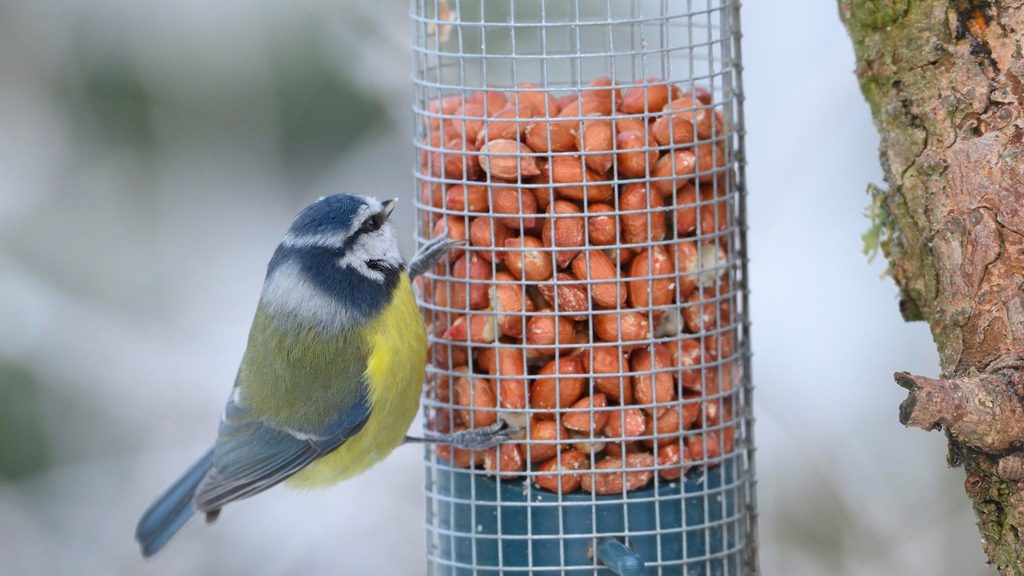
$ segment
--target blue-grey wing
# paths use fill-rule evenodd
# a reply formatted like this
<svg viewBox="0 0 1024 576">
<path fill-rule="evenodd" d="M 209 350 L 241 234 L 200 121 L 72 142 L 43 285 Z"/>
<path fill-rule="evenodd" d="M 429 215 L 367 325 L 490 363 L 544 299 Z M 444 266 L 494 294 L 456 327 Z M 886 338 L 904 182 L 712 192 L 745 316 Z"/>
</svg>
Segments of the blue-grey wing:
<svg viewBox="0 0 1024 576">
<path fill-rule="evenodd" d="M 362 428 L 371 413 L 365 384 L 359 387 L 359 398 L 343 409 L 328 426 L 315 435 L 306 432 L 280 428 L 261 419 L 253 419 L 236 392 L 228 402 L 213 451 L 211 467 L 197 488 L 193 500 L 197 510 L 209 512 L 218 510 L 227 503 L 257 494 L 285 480 L 317 459 L 337 448 Z"/>
</svg>

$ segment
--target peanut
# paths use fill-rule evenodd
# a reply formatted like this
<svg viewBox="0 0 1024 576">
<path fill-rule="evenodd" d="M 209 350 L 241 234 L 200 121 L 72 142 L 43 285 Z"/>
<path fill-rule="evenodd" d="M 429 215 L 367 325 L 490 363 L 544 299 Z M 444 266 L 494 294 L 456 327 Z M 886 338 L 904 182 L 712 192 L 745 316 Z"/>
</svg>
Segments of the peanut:
<svg viewBox="0 0 1024 576">
<path fill-rule="evenodd" d="M 555 283 L 542 284 L 537 287 L 544 298 L 556 312 L 578 313 L 569 317 L 574 320 L 586 320 L 586 314 L 590 309 L 590 301 L 585 288 L 572 275 L 565 273 L 557 273 Z"/>
<path fill-rule="evenodd" d="M 640 183 L 628 184 L 620 195 L 619 202 L 620 210 L 638 212 L 623 213 L 620 217 L 621 229 L 623 240 L 628 243 L 635 243 L 656 242 L 664 239 L 667 233 L 667 228 L 665 218 L 664 203 L 661 196 Z"/>
<path fill-rule="evenodd" d="M 540 420 L 536 419 L 530 424 L 528 436 L 530 441 L 528 453 L 530 461 L 535 462 L 549 459 L 554 457 L 568 445 L 560 442 L 569 439 L 569 433 L 553 420 Z"/>
<path fill-rule="evenodd" d="M 583 473 L 581 485 L 584 490 L 602 495 L 617 494 L 641 488 L 650 482 L 654 473 L 652 469 L 656 461 L 652 454 L 645 452 L 638 452 L 625 454 L 625 467 L 623 467 L 623 457 L 607 457 L 596 463 L 592 473 Z M 597 472 L 599 469 L 606 472 Z"/>
<path fill-rule="evenodd" d="M 581 473 L 574 471 L 585 470 L 589 464 L 589 456 L 574 450 L 568 450 L 560 455 L 544 462 L 537 468 L 538 472 L 551 473 L 534 475 L 534 483 L 539 487 L 550 491 L 564 494 L 573 492 L 579 489 L 581 482 Z"/>
<path fill-rule="evenodd" d="M 684 430 L 693 429 L 700 415 L 700 401 L 684 400 L 682 407 L 677 403 L 670 406 L 660 412 L 654 417 L 648 418 L 647 424 L 643 433 L 645 437 L 651 436 L 652 438 L 646 438 L 642 441 L 645 446 L 653 447 L 655 443 L 652 437 L 656 435 L 659 439 L 674 438 L 680 437 Z"/>
<path fill-rule="evenodd" d="M 592 348 L 589 354 L 586 350 L 582 355 L 585 363 L 586 371 L 592 375 L 592 381 L 595 389 L 604 394 L 609 399 L 624 405 L 633 403 L 630 376 L 619 376 L 625 365 L 622 354 L 617 347 L 601 346 Z M 615 374 L 615 376 L 598 376 L 601 374 Z"/>
<path fill-rule="evenodd" d="M 697 287 L 698 277 L 698 251 L 697 244 L 692 241 L 681 241 L 676 243 L 673 247 L 674 256 L 679 288 L 679 294 L 680 298 L 684 299 L 690 295 Z"/>
<path fill-rule="evenodd" d="M 683 448 L 680 440 L 674 440 L 660 445 L 657 452 L 657 460 L 658 472 L 661 478 L 665 480 L 678 480 L 688 468 L 683 465 Z"/>
<path fill-rule="evenodd" d="M 455 241 L 462 241 L 467 239 L 467 228 L 465 220 L 461 217 L 449 215 L 437 221 L 432 230 L 432 238 L 440 237 L 447 229 L 449 239 Z M 453 249 L 448 252 L 448 258 L 453 261 L 464 253 L 464 250 Z M 443 267 L 443 261 L 438 265 Z"/>
<path fill-rule="evenodd" d="M 615 116 L 612 120 L 616 136 L 629 132 L 637 132 L 644 134 L 648 134 L 648 123 L 642 118 L 623 116 Z"/>
<path fill-rule="evenodd" d="M 485 107 L 488 115 L 493 116 L 507 105 L 508 101 L 507 97 L 504 92 L 492 88 L 488 88 L 471 93 L 466 99 L 466 104 L 470 104 Z"/>
<path fill-rule="evenodd" d="M 446 194 L 443 183 L 435 182 L 423 181 L 420 186 L 420 202 L 425 205 L 435 208 L 440 208 L 446 204 Z"/>
<path fill-rule="evenodd" d="M 653 344 L 653 355 L 649 348 L 641 348 L 633 351 L 630 356 L 630 371 L 636 373 L 633 377 L 633 384 L 634 396 L 638 404 L 645 405 L 644 409 L 651 414 L 662 411 L 665 407 L 656 405 L 674 400 L 676 396 L 676 390 L 673 375 L 669 370 L 672 366 L 669 350 L 663 344 Z"/>
<path fill-rule="evenodd" d="M 696 462 L 708 464 L 708 460 L 720 458 L 722 454 L 721 446 L 718 434 L 714 433 L 706 433 L 698 435 L 685 437 L 684 442 L 684 460 L 688 462 Z M 727 438 L 729 442 L 729 447 L 731 452 L 732 446 L 732 434 L 729 434 Z M 727 436 L 723 433 L 723 437 Z"/>
<path fill-rule="evenodd" d="M 614 147 L 612 123 L 608 119 L 594 119 L 583 121 L 581 132 L 577 135 L 577 149 L 582 153 L 584 162 L 588 168 L 599 174 L 604 174 L 610 169 L 614 161 L 614 155 L 611 151 Z"/>
<path fill-rule="evenodd" d="M 690 137 L 684 140 L 676 137 L 675 142 L 683 144 L 692 142 L 694 134 L 701 140 L 707 140 L 714 136 L 716 125 L 715 113 L 703 102 L 692 95 L 685 95 L 682 97 L 674 100 L 664 108 L 665 114 L 659 118 L 672 118 L 674 123 L 677 119 L 689 123 Z M 721 120 L 717 118 L 717 128 L 721 128 Z M 669 143 L 658 141 L 665 145 Z"/>
<path fill-rule="evenodd" d="M 462 185 L 460 184 L 451 186 L 446 193 L 445 202 L 446 208 L 453 211 L 484 212 L 488 210 L 488 193 L 486 187 L 478 185 Z"/>
<path fill-rule="evenodd" d="M 455 379 L 454 388 L 456 404 L 465 408 L 455 411 L 461 421 L 471 428 L 477 428 L 489 426 L 497 422 L 497 413 L 495 409 L 497 405 L 493 390 L 489 382 L 485 379 L 466 376 Z"/>
<path fill-rule="evenodd" d="M 536 159 L 531 149 L 515 140 L 509 139 L 497 139 L 489 141 L 480 148 L 479 166 L 493 178 L 511 181 L 520 181 L 540 174 Z"/>
<path fill-rule="evenodd" d="M 517 472 L 521 472 L 525 470 L 525 461 L 519 446 L 512 444 L 505 443 L 495 448 L 491 448 L 484 452 L 484 468 L 489 472 L 496 475 L 500 478 L 507 479 L 515 478 Z"/>
<path fill-rule="evenodd" d="M 502 254 L 492 248 L 503 248 L 506 240 L 510 235 L 509 229 L 496 218 L 481 216 L 470 221 L 469 232 L 469 241 L 471 246 L 488 249 L 474 252 L 480 257 L 491 263 Z"/>
<path fill-rule="evenodd" d="M 693 96 L 700 102 L 705 105 L 709 105 L 712 103 L 713 97 L 711 93 L 707 88 L 701 87 L 696 87 L 691 91 L 687 91 L 683 96 L 689 95 Z"/>
<path fill-rule="evenodd" d="M 681 377 L 680 384 L 684 390 L 701 390 L 702 371 L 699 367 L 702 363 L 702 347 L 697 339 L 688 338 L 670 342 L 666 345 L 669 351 L 669 356 L 673 367 L 681 370 Z"/>
<path fill-rule="evenodd" d="M 498 221 L 511 230 L 518 230 L 535 227 L 537 220 L 536 216 L 537 208 L 536 199 L 529 191 L 513 187 L 501 186 L 492 189 L 492 210 Z M 496 215 L 506 215 L 500 218 Z"/>
<path fill-rule="evenodd" d="M 592 88 L 584 91 L 585 96 L 603 99 L 611 103 L 613 109 L 617 108 L 618 102 L 622 100 L 621 92 L 615 85 L 611 78 L 602 76 L 592 79 L 587 85 Z"/>
<path fill-rule="evenodd" d="M 715 361 L 732 357 L 735 351 L 736 330 L 729 330 L 717 335 L 708 335 L 704 340 L 704 347 L 706 355 L 710 361 Z"/>
<path fill-rule="evenodd" d="M 576 150 L 576 143 L 577 123 L 568 120 L 560 121 L 537 120 L 527 124 L 524 133 L 525 143 L 532 149 L 538 152 L 567 152 Z"/>
<path fill-rule="evenodd" d="M 477 178 L 480 174 L 481 165 L 475 145 L 459 138 L 453 138 L 445 143 L 441 149 L 432 153 L 431 162 L 431 172 L 433 176 L 450 179 L 471 180 Z"/>
<path fill-rule="evenodd" d="M 687 331 L 694 333 L 712 331 L 721 326 L 728 325 L 731 321 L 731 306 L 728 299 L 717 301 L 703 299 L 715 297 L 710 294 L 710 290 L 705 290 L 705 294 L 701 295 L 699 291 L 693 292 L 685 299 L 686 303 L 682 308 L 682 314 Z"/>
<path fill-rule="evenodd" d="M 483 106 L 478 103 L 466 102 L 455 114 L 461 118 L 453 119 L 449 121 L 446 119 L 441 122 L 441 133 L 445 139 L 450 139 L 456 137 L 475 144 L 478 134 L 482 127 L 485 119 Z M 491 109 L 492 114 L 496 109 Z"/>
<path fill-rule="evenodd" d="M 445 332 L 443 338 L 456 342 L 479 343 L 485 343 L 494 342 L 497 338 L 497 333 L 494 314 L 486 313 L 476 313 L 459 316 Z"/>
<path fill-rule="evenodd" d="M 475 142 L 477 147 L 483 147 L 486 142 L 500 139 L 519 140 L 522 133 L 528 123 L 537 113 L 530 104 L 521 103 L 517 106 L 510 103 L 483 124 L 483 128 L 479 131 Z"/>
<path fill-rule="evenodd" d="M 668 113 L 657 118 L 651 126 L 651 133 L 658 144 L 662 146 L 695 145 L 697 131 L 688 117 L 681 113 Z"/>
<path fill-rule="evenodd" d="M 553 271 L 553 266 L 550 253 L 544 250 L 542 241 L 532 236 L 524 236 L 517 238 L 510 238 L 505 241 L 505 247 L 509 249 L 505 254 L 504 261 L 509 270 L 516 278 L 534 281 L 543 281 L 551 278 Z"/>
<path fill-rule="evenodd" d="M 571 264 L 572 272 L 577 278 L 591 281 L 589 286 L 591 296 L 596 306 L 604 308 L 617 308 L 626 302 L 627 290 L 617 282 L 618 272 L 614 262 L 602 252 L 595 250 L 587 250 L 578 255 Z"/>
<path fill-rule="evenodd" d="M 567 103 L 559 112 L 558 117 L 575 119 L 593 116 L 611 116 L 614 111 L 612 100 L 601 97 L 596 97 L 583 93 L 578 101 L 575 99 Z"/>
<path fill-rule="evenodd" d="M 634 311 L 624 311 L 619 313 L 612 312 L 595 314 L 594 319 L 594 331 L 599 338 L 607 342 L 621 342 L 625 343 L 643 341 L 650 335 L 649 321 L 645 316 Z"/>
<path fill-rule="evenodd" d="M 592 396 L 583 398 L 571 406 L 572 411 L 565 414 L 562 418 L 562 424 L 566 429 L 581 433 L 592 437 L 598 431 L 604 428 L 608 421 L 609 413 L 601 409 L 607 407 L 607 400 L 605 394 L 597 393 Z"/>
<path fill-rule="evenodd" d="M 624 454 L 633 453 L 643 451 L 643 448 L 638 441 L 626 441 L 619 440 L 615 441 L 609 441 L 605 443 L 605 457 L 610 456 L 619 458 Z"/>
<path fill-rule="evenodd" d="M 618 224 L 617 218 L 613 215 L 607 215 L 607 213 L 615 211 L 613 207 L 604 203 L 593 203 L 588 206 L 587 213 L 591 215 L 587 219 L 587 228 L 588 240 L 591 244 L 601 246 L 608 246 L 616 243 Z"/>
<path fill-rule="evenodd" d="M 481 349 L 477 354 L 478 361 L 482 364 L 488 364 L 485 368 L 489 374 L 493 377 L 492 381 L 496 382 L 496 389 L 499 403 L 502 407 L 510 409 L 521 409 L 526 407 L 526 395 L 527 381 L 523 378 L 526 374 L 526 364 L 521 350 L 504 346 Z"/>
<path fill-rule="evenodd" d="M 430 114 L 437 115 L 437 114 L 448 115 L 454 114 L 461 106 L 463 102 L 461 96 L 457 95 L 451 95 L 440 98 L 436 98 L 429 101 L 427 106 L 427 110 Z M 429 120 L 432 122 L 438 119 L 433 117 Z"/>
<path fill-rule="evenodd" d="M 499 313 L 497 319 L 498 326 L 502 334 L 514 338 L 522 337 L 524 323 L 522 312 L 529 310 L 531 306 L 529 300 L 524 298 L 523 287 L 515 283 L 517 279 L 505 272 L 498 272 L 494 278 L 495 282 L 488 291 L 491 309 Z"/>
<path fill-rule="evenodd" d="M 542 241 L 544 246 L 556 248 L 555 255 L 557 265 L 560 269 L 566 267 L 569 263 L 580 251 L 572 249 L 585 245 L 585 225 L 583 216 L 574 216 L 582 213 L 575 203 L 562 200 L 555 200 L 550 206 L 547 212 L 550 215 L 543 224 L 542 231 Z"/>
<path fill-rule="evenodd" d="M 555 98 L 548 93 L 540 89 L 541 87 L 533 83 L 521 83 L 517 85 L 518 90 L 514 93 L 514 98 L 518 98 L 519 104 L 527 104 L 532 107 L 537 116 L 553 116 L 557 114 L 560 109 L 560 106 Z"/>
<path fill-rule="evenodd" d="M 646 176 L 649 170 L 653 172 L 658 160 L 658 150 L 652 149 L 656 144 L 653 134 L 645 136 L 643 130 L 639 131 L 628 131 L 617 133 L 617 169 L 620 176 L 631 178 L 641 178 Z"/>
<path fill-rule="evenodd" d="M 443 369 L 450 369 L 454 366 L 465 365 L 469 359 L 469 352 L 467 347 L 440 343 L 434 343 L 431 347 L 431 362 L 433 365 Z"/>
<path fill-rule="evenodd" d="M 577 356 L 563 356 L 547 363 L 538 373 L 539 377 L 531 385 L 529 393 L 529 403 L 531 408 L 548 409 L 555 409 L 567 407 L 576 402 L 584 392 L 586 381 L 582 376 L 582 362 Z"/>
<path fill-rule="evenodd" d="M 628 282 L 629 300 L 631 305 L 636 308 L 646 308 L 650 306 L 664 306 L 671 303 L 675 298 L 675 291 L 676 279 L 674 275 L 674 266 L 672 256 L 661 246 L 655 245 L 646 250 L 640 252 L 632 261 L 630 265 L 630 277 L 634 279 Z"/>
<path fill-rule="evenodd" d="M 670 95 L 670 85 L 666 84 L 664 80 L 654 77 L 644 79 L 643 84 L 627 89 L 619 109 L 622 113 L 631 114 L 654 113 L 662 110 L 669 101 Z"/>
<path fill-rule="evenodd" d="M 671 152 L 661 157 L 655 165 L 651 175 L 653 179 L 651 185 L 654 191 L 663 196 L 670 194 L 680 187 L 692 180 L 697 169 L 697 157 L 694 151 L 690 149 L 679 149 Z"/>
<path fill-rule="evenodd" d="M 688 236 L 693 234 L 697 229 L 698 212 L 697 203 L 698 202 L 696 190 L 692 183 L 686 183 L 675 193 L 675 222 L 676 232 L 678 236 Z"/>
<path fill-rule="evenodd" d="M 567 317 L 554 315 L 551 310 L 547 310 L 549 313 L 532 316 L 527 323 L 526 330 L 524 337 L 526 343 L 536 347 L 527 350 L 531 357 L 547 356 L 554 355 L 557 349 L 565 349 L 575 344 L 574 328 L 571 320 Z"/>
<path fill-rule="evenodd" d="M 633 438 L 644 435 L 643 434 L 647 424 L 647 418 L 642 410 L 635 408 L 626 408 L 621 410 L 609 411 L 608 418 L 604 431 L 605 436 L 612 438 Z"/>
<path fill-rule="evenodd" d="M 700 224 L 701 234 L 706 237 L 711 236 L 718 232 L 727 228 L 731 224 L 728 212 L 728 206 L 724 200 L 717 200 L 700 206 Z"/>
<path fill-rule="evenodd" d="M 572 200 L 581 201 L 585 198 L 589 202 L 600 202 L 608 200 L 613 194 L 613 188 L 602 175 L 588 168 L 585 171 L 583 162 L 577 156 L 556 156 L 551 158 L 548 168 L 557 191 L 561 197 Z"/>
<path fill-rule="evenodd" d="M 695 172 L 699 172 L 699 182 L 708 184 L 713 183 L 717 175 L 716 170 L 726 165 L 727 160 L 724 149 L 720 146 L 709 143 L 697 145 L 696 150 Z"/>
<path fill-rule="evenodd" d="M 491 265 L 474 253 L 466 253 L 459 257 L 452 265 L 452 280 L 449 284 L 450 296 L 450 307 L 459 310 L 469 309 L 476 310 L 486 308 L 490 303 L 487 280 L 491 279 Z"/>
</svg>

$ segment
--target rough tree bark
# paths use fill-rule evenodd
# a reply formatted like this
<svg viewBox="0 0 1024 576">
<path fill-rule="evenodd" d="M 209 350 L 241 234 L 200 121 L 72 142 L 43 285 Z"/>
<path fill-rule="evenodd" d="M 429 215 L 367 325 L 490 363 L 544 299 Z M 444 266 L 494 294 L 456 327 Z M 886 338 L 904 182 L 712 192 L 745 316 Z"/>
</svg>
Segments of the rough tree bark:
<svg viewBox="0 0 1024 576">
<path fill-rule="evenodd" d="M 1024 133 L 1022 115 L 1024 96 L 1024 0 L 838 0 L 840 13 L 854 43 L 857 60 L 856 72 L 882 138 L 880 154 L 889 190 L 871 188 L 873 233 L 889 262 L 891 274 L 901 291 L 900 308 L 905 320 L 927 320 L 941 356 L 939 380 L 897 372 L 896 381 L 910 392 L 900 408 L 900 420 L 907 425 L 947 431 L 950 465 L 963 465 L 966 471 L 965 490 L 973 502 L 985 552 L 1002 574 L 1024 575 L 1024 267 Z"/>
</svg>

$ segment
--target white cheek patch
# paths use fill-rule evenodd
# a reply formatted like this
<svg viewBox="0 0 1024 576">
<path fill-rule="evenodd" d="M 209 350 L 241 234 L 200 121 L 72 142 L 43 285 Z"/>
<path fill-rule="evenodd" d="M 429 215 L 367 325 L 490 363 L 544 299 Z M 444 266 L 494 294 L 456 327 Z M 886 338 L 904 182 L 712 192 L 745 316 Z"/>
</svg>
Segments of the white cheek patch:
<svg viewBox="0 0 1024 576">
<path fill-rule="evenodd" d="M 367 262 L 374 260 L 379 260 L 397 268 L 403 263 L 397 244 L 392 224 L 386 223 L 379 230 L 371 233 L 363 234 L 337 261 L 339 267 L 348 267 L 373 280 L 384 281 L 384 274 L 368 267 Z"/>
<path fill-rule="evenodd" d="M 279 266 L 265 282 L 260 301 L 264 311 L 275 318 L 300 320 L 327 328 L 335 328 L 348 323 L 351 319 L 345 308 L 332 296 L 311 283 L 302 272 L 297 263 L 289 262 Z"/>
</svg>

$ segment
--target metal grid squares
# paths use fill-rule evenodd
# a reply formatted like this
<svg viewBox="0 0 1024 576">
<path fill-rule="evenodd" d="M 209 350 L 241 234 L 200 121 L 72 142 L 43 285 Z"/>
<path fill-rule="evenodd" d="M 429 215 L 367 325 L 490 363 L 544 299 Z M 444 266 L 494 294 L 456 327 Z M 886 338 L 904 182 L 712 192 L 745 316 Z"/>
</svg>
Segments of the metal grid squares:
<svg viewBox="0 0 1024 576">
<path fill-rule="evenodd" d="M 724 0 L 569 0 L 412 0 L 418 243 L 444 232 L 467 241 L 417 287 L 430 332 L 431 361 L 423 404 L 429 428 L 443 432 L 486 426 L 500 419 L 525 429 L 522 437 L 484 454 L 429 446 L 425 455 L 429 574 L 598 574 L 603 568 L 593 551 L 603 538 L 617 538 L 643 557 L 650 574 L 747 574 L 755 572 L 755 513 L 745 238 L 738 5 Z"/>
</svg>

